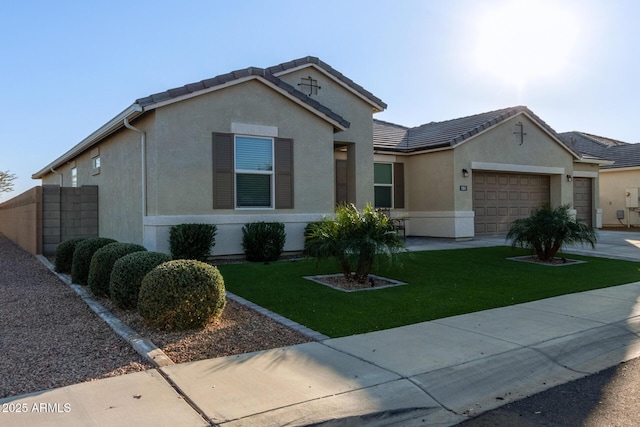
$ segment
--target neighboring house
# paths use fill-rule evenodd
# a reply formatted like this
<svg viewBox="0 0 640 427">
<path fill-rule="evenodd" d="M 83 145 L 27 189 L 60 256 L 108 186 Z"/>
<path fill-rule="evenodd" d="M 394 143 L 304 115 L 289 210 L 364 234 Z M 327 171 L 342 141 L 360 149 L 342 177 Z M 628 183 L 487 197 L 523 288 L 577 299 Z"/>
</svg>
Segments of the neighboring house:
<svg viewBox="0 0 640 427">
<path fill-rule="evenodd" d="M 248 68 L 139 99 L 72 149 L 32 176 L 45 184 L 60 184 L 64 186 L 95 185 L 99 186 L 99 235 L 142 244 L 149 249 L 168 252 L 168 233 L 171 225 L 196 222 L 217 224 L 218 230 L 214 254 L 242 254 L 241 229 L 245 223 L 257 221 L 279 221 L 286 224 L 287 240 L 286 250 L 301 249 L 304 226 L 333 212 L 336 203 L 335 166 L 337 158 L 344 167 L 340 184 L 340 199 L 362 206 L 373 198 L 372 114 L 385 109 L 387 104 L 316 57 L 307 57 L 268 68 Z"/>
<path fill-rule="evenodd" d="M 561 138 L 571 147 L 580 152 L 593 156 L 609 160 L 601 166 L 599 185 L 600 201 L 603 212 L 603 226 L 640 226 L 640 214 L 638 196 L 640 185 L 640 144 L 632 144 L 587 133 L 574 131 L 560 134 Z"/>
<path fill-rule="evenodd" d="M 513 220 L 528 216 L 533 208 L 548 203 L 552 205 L 570 204 L 576 208 L 577 216 L 594 226 L 600 226 L 600 214 L 598 196 L 598 171 L 601 160 L 581 155 L 561 140 L 556 132 L 526 107 L 519 106 L 457 119 L 409 128 L 374 119 L 374 155 L 376 174 L 376 205 L 394 208 L 408 218 L 407 232 L 411 235 L 444 237 L 462 239 L 480 235 L 505 234 Z M 397 183 L 398 170 L 405 172 L 401 182 Z"/>
<path fill-rule="evenodd" d="M 99 186 L 99 235 L 142 244 L 150 250 L 168 252 L 169 227 L 183 223 L 213 223 L 219 228 L 213 255 L 242 254 L 241 226 L 254 221 L 278 221 L 286 224 L 286 251 L 302 250 L 304 226 L 334 212 L 335 204 L 349 201 L 360 207 L 373 201 L 377 207 L 388 209 L 392 216 L 406 218 L 406 235 L 468 239 L 477 235 L 504 234 L 513 220 L 529 215 L 531 209 L 546 203 L 576 205 L 578 216 L 599 227 L 598 174 L 600 159 L 581 155 L 558 137 L 557 133 L 526 107 L 516 107 L 410 128 L 373 119 L 371 115 L 387 108 L 384 102 L 319 59 L 309 56 L 268 68 L 248 68 L 139 99 L 84 140 L 32 176 L 47 185 Z M 576 195 L 585 202 L 576 204 Z"/>
</svg>

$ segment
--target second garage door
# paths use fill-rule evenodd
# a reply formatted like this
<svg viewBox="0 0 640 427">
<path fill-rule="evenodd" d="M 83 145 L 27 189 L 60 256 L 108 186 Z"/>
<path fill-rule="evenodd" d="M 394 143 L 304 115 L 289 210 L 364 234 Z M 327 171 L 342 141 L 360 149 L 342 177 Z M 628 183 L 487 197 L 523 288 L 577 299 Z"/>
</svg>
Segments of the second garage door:
<svg viewBox="0 0 640 427">
<path fill-rule="evenodd" d="M 532 210 L 549 202 L 550 176 L 539 175 L 481 172 L 473 172 L 473 208 L 475 213 L 474 224 L 476 235 L 506 234 L 514 220 L 529 216 Z"/>
</svg>

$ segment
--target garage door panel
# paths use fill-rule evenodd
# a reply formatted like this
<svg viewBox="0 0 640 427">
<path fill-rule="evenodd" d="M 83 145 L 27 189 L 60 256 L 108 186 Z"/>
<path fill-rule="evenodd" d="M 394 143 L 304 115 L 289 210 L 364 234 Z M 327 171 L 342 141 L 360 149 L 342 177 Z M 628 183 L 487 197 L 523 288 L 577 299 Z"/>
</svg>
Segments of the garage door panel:
<svg viewBox="0 0 640 427">
<path fill-rule="evenodd" d="M 475 235 L 490 234 L 504 234 L 509 230 L 513 221 L 517 219 L 529 216 L 533 208 L 549 203 L 550 185 L 550 180 L 548 176 L 540 175 L 516 174 L 494 172 L 474 172 L 474 196 L 473 205 L 475 213 Z"/>
</svg>

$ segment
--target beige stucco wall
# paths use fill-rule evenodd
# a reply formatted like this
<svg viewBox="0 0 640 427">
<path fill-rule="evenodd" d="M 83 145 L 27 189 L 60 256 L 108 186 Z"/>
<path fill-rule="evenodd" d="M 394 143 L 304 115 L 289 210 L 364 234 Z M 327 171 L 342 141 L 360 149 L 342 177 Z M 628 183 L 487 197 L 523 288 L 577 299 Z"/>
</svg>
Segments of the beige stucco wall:
<svg viewBox="0 0 640 427">
<path fill-rule="evenodd" d="M 409 234 L 416 235 L 464 239 L 474 237 L 473 215 L 473 171 L 498 171 L 550 175 L 551 190 L 550 197 L 552 205 L 573 204 L 573 185 L 565 176 L 574 174 L 574 156 L 557 142 L 526 115 L 520 114 L 497 125 L 454 148 L 408 156 L 406 162 L 408 167 L 406 172 L 409 216 Z M 524 143 L 520 144 L 519 128 L 515 125 L 519 122 L 523 123 L 525 135 Z M 580 165 L 581 171 L 592 173 L 593 165 Z M 463 176 L 463 168 L 470 172 L 468 177 Z"/>
<path fill-rule="evenodd" d="M 469 191 L 465 192 L 456 191 L 456 209 L 461 210 L 471 210 L 473 205 L 472 194 L 472 175 L 474 170 L 486 170 L 551 175 L 550 201 L 552 205 L 573 204 L 573 187 L 571 182 L 566 179 L 566 175 L 573 175 L 574 156 L 524 114 L 519 114 L 492 128 L 486 132 L 455 149 L 456 155 L 454 170 L 454 175 L 460 183 L 468 181 Z M 522 122 L 526 134 L 521 145 L 520 135 L 513 132 L 519 132 L 518 122 Z M 468 179 L 462 178 L 461 171 L 464 167 L 472 173 Z"/>
<path fill-rule="evenodd" d="M 623 169 L 605 169 L 600 171 L 599 185 L 600 201 L 600 205 L 602 209 L 602 220 L 603 226 L 640 226 L 640 211 L 626 209 L 626 188 L 640 188 L 640 168 L 625 168 Z M 623 210 L 625 218 L 620 221 L 617 218 L 617 210 Z"/>
<path fill-rule="evenodd" d="M 313 77 L 321 88 L 311 97 L 324 105 L 350 122 L 350 126 L 347 130 L 336 133 L 333 139 L 338 143 L 345 143 L 349 144 L 350 164 L 352 169 L 349 174 L 350 179 L 349 188 L 350 197 L 355 196 L 354 202 L 361 208 L 367 203 L 373 203 L 373 148 L 372 143 L 373 137 L 372 114 L 373 110 L 371 105 L 320 70 L 312 66 L 279 76 L 279 78 L 296 88 L 304 92 L 304 89 L 298 86 L 302 78 Z"/>
<path fill-rule="evenodd" d="M 310 222 L 332 213 L 335 205 L 334 168 L 334 129 L 332 124 L 258 81 L 251 81 L 157 109 L 153 140 L 149 140 L 149 215 L 145 220 L 145 244 L 161 251 L 168 251 L 168 232 L 171 225 L 189 222 L 215 223 L 219 229 L 213 255 L 242 254 L 241 231 L 243 224 L 258 221 L 277 221 L 285 223 L 287 235 L 285 250 L 298 250 L 302 248 L 304 227 Z M 232 124 L 264 126 L 276 131 L 278 137 L 294 139 L 294 209 L 267 209 L 213 210 L 212 155 L 212 132 L 232 132 Z"/>
<path fill-rule="evenodd" d="M 241 228 L 245 223 L 257 221 L 280 221 L 286 223 L 288 236 L 285 251 L 302 249 L 304 227 L 310 222 L 332 213 L 335 205 L 334 190 L 334 128 L 332 124 L 258 80 L 252 80 L 164 106 L 145 114 L 132 124 L 146 133 L 147 167 L 146 172 L 147 214 L 143 219 L 141 196 L 141 158 L 140 135 L 128 129 L 120 130 L 56 171 L 62 175 L 62 185 L 71 186 L 71 169 L 74 165 L 78 171 L 78 185 L 99 185 L 100 235 L 144 244 L 148 249 L 168 252 L 168 233 L 172 225 L 190 222 L 212 223 L 219 226 L 214 255 L 242 253 Z M 232 132 L 232 124 L 263 126 L 276 131 L 277 137 L 294 139 L 294 209 L 238 210 L 213 210 L 212 132 Z M 341 136 L 339 140 L 348 143 L 357 178 L 358 203 L 363 204 L 373 199 L 373 164 L 371 108 L 352 95 L 333 93 L 330 97 L 346 111 L 341 113 L 355 126 Z M 61 176 L 51 173 L 43 178 L 43 184 L 60 184 Z M 101 160 L 100 174 L 95 174 L 91 164 L 98 149 Z M 329 95 L 333 91 L 344 91 L 343 87 L 326 84 L 322 92 Z"/>
<path fill-rule="evenodd" d="M 333 207 L 334 179 L 317 179 L 333 172 L 333 130 L 331 125 L 258 81 L 252 81 L 156 109 L 155 137 L 149 140 L 148 148 L 150 157 L 149 180 L 154 184 L 149 186 L 149 215 L 201 215 L 242 213 L 235 210 L 213 210 L 212 153 L 212 132 L 230 133 L 232 123 L 277 127 L 277 137 L 294 139 L 294 209 L 283 210 L 284 213 L 332 212 Z M 274 214 L 274 209 L 252 210 L 251 214 Z"/>
<path fill-rule="evenodd" d="M 78 175 L 77 186 L 88 185 L 96 185 L 100 188 L 98 192 L 99 214 L 99 236 L 104 237 L 109 237 L 122 242 L 143 243 L 141 189 L 141 151 L 140 136 L 136 133 L 123 129 L 110 136 L 91 149 L 76 157 L 74 161 L 68 163 L 56 170 L 62 177 L 51 172 L 42 178 L 43 184 L 54 184 L 68 187 L 72 185 L 71 176 L 71 169 L 76 166 Z M 153 122 L 153 115 L 150 115 L 134 123 L 146 130 L 150 128 L 149 124 Z M 99 173 L 93 169 L 93 157 L 99 154 L 101 165 Z"/>
</svg>

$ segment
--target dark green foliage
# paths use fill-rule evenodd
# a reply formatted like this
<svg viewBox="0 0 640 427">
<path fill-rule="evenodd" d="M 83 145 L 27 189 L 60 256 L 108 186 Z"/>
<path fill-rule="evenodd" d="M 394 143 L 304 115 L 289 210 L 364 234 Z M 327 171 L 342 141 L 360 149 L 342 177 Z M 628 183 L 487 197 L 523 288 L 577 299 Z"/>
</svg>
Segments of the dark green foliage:
<svg viewBox="0 0 640 427">
<path fill-rule="evenodd" d="M 109 296 L 109 284 L 112 270 L 115 263 L 118 259 L 128 254 L 147 250 L 143 246 L 136 244 L 115 242 L 104 246 L 96 251 L 93 256 L 90 265 L 88 280 L 88 285 L 95 296 Z"/>
<path fill-rule="evenodd" d="M 86 239 L 82 238 L 73 238 L 60 243 L 56 249 L 55 256 L 55 272 L 66 274 L 71 273 L 73 257 L 74 252 L 77 244 Z"/>
<path fill-rule="evenodd" d="M 340 265 L 343 275 L 349 280 L 354 280 L 360 283 L 365 283 L 376 259 L 383 256 L 393 262 L 397 253 L 405 249 L 404 241 L 396 234 L 392 221 L 380 211 L 367 204 L 361 213 L 354 204 L 338 206 L 335 219 L 326 219 L 320 223 L 310 224 L 309 229 L 305 231 L 305 242 L 304 251 L 307 255 L 319 258 L 335 257 Z"/>
<path fill-rule="evenodd" d="M 93 238 L 89 239 L 86 239 L 78 243 L 74 251 L 71 272 L 71 282 L 87 286 L 91 260 L 95 252 L 102 247 L 108 244 L 116 242 L 116 240 L 108 238 Z"/>
<path fill-rule="evenodd" d="M 209 224 L 182 224 L 171 227 L 169 240 L 172 259 L 191 259 L 205 261 L 210 254 L 212 248 L 215 244 L 215 236 L 217 232 L 217 225 Z"/>
<path fill-rule="evenodd" d="M 201 327 L 221 314 L 226 304 L 225 288 L 223 278 L 217 268 L 203 262 L 192 260 L 174 260 L 159 265 L 152 270 L 143 278 L 139 292 L 138 311 L 143 318 L 151 325 L 163 329 L 176 329 L 181 330 Z"/>
<path fill-rule="evenodd" d="M 282 253 L 286 238 L 285 227 L 283 223 L 275 222 L 255 222 L 244 225 L 242 230 L 243 236 L 242 242 L 244 251 L 248 261 L 270 262 L 277 260 Z"/>
<path fill-rule="evenodd" d="M 171 256 L 157 252 L 153 252 L 142 251 L 129 254 L 122 257 L 116 261 L 113 267 L 109 284 L 109 292 L 111 300 L 119 307 L 125 309 L 134 309 L 137 305 L 139 292 L 142 280 L 147 273 L 157 266 L 163 263 L 171 260 Z"/>
<path fill-rule="evenodd" d="M 512 248 L 517 246 L 534 250 L 539 260 L 544 261 L 551 261 L 564 244 L 588 243 L 594 248 L 598 238 L 597 233 L 594 229 L 572 217 L 569 212 L 571 206 L 565 205 L 554 208 L 548 205 L 537 208 L 529 217 L 515 220 L 505 238 L 512 240 Z"/>
</svg>

